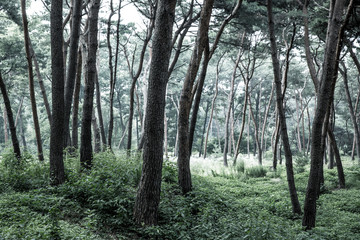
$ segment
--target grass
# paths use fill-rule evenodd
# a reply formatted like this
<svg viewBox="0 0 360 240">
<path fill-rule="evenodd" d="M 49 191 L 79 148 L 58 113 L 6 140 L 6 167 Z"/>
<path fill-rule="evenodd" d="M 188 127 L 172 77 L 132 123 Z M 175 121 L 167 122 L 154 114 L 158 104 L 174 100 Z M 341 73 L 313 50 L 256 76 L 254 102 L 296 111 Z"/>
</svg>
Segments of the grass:
<svg viewBox="0 0 360 240">
<path fill-rule="evenodd" d="M 301 216 L 294 216 L 291 212 L 291 206 L 284 169 L 281 165 L 276 174 L 269 169 L 270 161 L 263 160 L 265 167 L 258 167 L 243 156 L 236 167 L 224 168 L 220 159 L 192 159 L 193 191 L 184 197 L 177 185 L 176 166 L 173 161 L 164 161 L 163 179 L 158 226 L 144 227 L 135 225 L 132 219 L 132 209 L 141 172 L 141 164 L 140 157 L 135 155 L 130 158 L 105 152 L 95 156 L 93 170 L 88 173 L 80 173 L 77 157 L 67 157 L 65 164 L 66 168 L 67 182 L 59 187 L 48 187 L 48 164 L 38 164 L 29 154 L 21 166 L 15 165 L 10 153 L 4 153 L 0 165 L 0 239 L 216 239 L 360 239 L 360 168 L 352 163 L 348 158 L 344 158 L 348 189 L 338 191 L 336 170 L 325 170 L 325 191 L 318 200 L 317 227 L 311 231 L 304 231 L 301 225 Z M 295 176 L 300 203 L 304 202 L 308 172 L 308 165 Z"/>
</svg>

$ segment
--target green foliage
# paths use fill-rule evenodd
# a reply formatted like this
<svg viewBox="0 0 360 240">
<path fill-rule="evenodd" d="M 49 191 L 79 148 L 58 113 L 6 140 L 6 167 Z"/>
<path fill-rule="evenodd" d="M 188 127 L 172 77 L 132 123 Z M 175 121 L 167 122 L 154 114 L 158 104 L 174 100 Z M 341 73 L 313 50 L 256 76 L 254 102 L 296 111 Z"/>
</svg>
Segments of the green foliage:
<svg viewBox="0 0 360 240">
<path fill-rule="evenodd" d="M 305 167 L 309 162 L 309 156 L 307 156 L 303 154 L 298 154 L 293 158 L 294 160 L 294 171 L 297 173 L 301 173 L 305 171 Z"/>
<path fill-rule="evenodd" d="M 265 167 L 261 166 L 256 166 L 248 168 L 245 170 L 245 174 L 250 177 L 256 177 L 254 178 L 264 177 L 266 176 L 267 170 Z"/>
</svg>

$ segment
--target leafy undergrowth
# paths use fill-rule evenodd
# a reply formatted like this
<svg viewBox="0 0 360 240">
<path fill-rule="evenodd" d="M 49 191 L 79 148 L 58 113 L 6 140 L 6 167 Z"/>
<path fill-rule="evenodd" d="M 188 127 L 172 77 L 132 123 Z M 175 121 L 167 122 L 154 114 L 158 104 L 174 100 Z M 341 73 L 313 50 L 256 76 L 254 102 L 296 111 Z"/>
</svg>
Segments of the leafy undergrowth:
<svg viewBox="0 0 360 240">
<path fill-rule="evenodd" d="M 317 227 L 311 231 L 304 231 L 301 225 L 301 216 L 292 216 L 285 172 L 281 167 L 276 174 L 267 169 L 236 167 L 227 174 L 215 174 L 208 176 L 193 175 L 193 191 L 186 196 L 182 196 L 177 185 L 176 166 L 173 162 L 164 161 L 162 190 L 158 226 L 144 227 L 135 225 L 132 219 L 132 210 L 136 194 L 136 186 L 140 178 L 141 170 L 141 162 L 139 156 L 128 158 L 124 156 L 116 157 L 108 152 L 95 155 L 93 171 L 87 173 L 79 171 L 78 159 L 70 156 L 66 160 L 66 168 L 67 182 L 59 187 L 48 187 L 48 164 L 38 164 L 31 156 L 27 156 L 19 167 L 9 153 L 3 156 L 0 166 L 0 239 L 360 239 L 360 167 L 346 167 L 348 189 L 338 191 L 336 170 L 325 170 L 325 186 L 318 202 Z M 305 171 L 295 175 L 300 202 L 303 203 L 308 175 Z"/>
</svg>

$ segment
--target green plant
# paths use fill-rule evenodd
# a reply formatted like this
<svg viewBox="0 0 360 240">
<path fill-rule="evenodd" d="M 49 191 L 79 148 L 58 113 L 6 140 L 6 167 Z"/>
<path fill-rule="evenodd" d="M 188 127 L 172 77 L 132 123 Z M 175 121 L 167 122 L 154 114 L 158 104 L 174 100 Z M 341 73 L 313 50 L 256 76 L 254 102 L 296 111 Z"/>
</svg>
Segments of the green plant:
<svg viewBox="0 0 360 240">
<path fill-rule="evenodd" d="M 294 169 L 296 173 L 303 173 L 305 171 L 305 167 L 309 162 L 309 156 L 307 156 L 303 154 L 299 153 L 301 154 L 297 154 L 294 158 Z"/>
<path fill-rule="evenodd" d="M 255 178 L 264 177 L 266 176 L 267 170 L 265 167 L 261 166 L 256 166 L 248 168 L 245 171 L 246 176 Z"/>
</svg>

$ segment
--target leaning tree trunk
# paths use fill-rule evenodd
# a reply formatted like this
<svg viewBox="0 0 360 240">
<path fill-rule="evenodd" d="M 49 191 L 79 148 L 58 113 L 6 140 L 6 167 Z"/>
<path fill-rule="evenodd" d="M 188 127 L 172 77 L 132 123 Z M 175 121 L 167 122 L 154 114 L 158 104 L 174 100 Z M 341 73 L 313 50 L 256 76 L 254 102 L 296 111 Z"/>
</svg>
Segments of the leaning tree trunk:
<svg viewBox="0 0 360 240">
<path fill-rule="evenodd" d="M 323 157 L 323 137 L 323 131 L 325 119 L 330 108 L 330 106 L 333 100 L 338 68 L 338 62 L 341 50 L 344 31 L 345 26 L 349 18 L 353 4 L 353 0 L 350 1 L 345 19 L 343 21 L 343 12 L 345 5 L 345 0 L 335 0 L 331 6 L 329 11 L 330 13 L 328 25 L 323 66 L 318 93 L 318 97 L 315 114 L 312 127 L 311 154 L 311 165 L 310 172 L 304 205 L 304 213 L 302 225 L 309 229 L 315 228 L 316 212 L 316 201 L 318 193 L 319 177 L 319 168 L 322 163 Z"/>
<path fill-rule="evenodd" d="M 208 36 L 209 24 L 214 0 L 205 0 L 202 8 L 196 41 L 190 62 L 184 82 L 179 105 L 178 132 L 179 155 L 177 160 L 178 166 L 178 181 L 184 195 L 193 189 L 192 188 L 190 166 L 189 143 L 189 116 L 193 97 L 192 92 L 194 84 L 201 60 L 205 48 L 208 43 Z"/>
<path fill-rule="evenodd" d="M 12 142 L 13 146 L 13 150 L 17 159 L 20 160 L 21 158 L 21 153 L 18 139 L 16 133 L 16 129 L 12 111 L 10 101 L 7 92 L 5 84 L 2 78 L 1 71 L 0 74 L 0 89 L 3 96 L 4 101 L 7 114 L 8 121 L 11 134 Z"/>
<path fill-rule="evenodd" d="M 141 224 L 152 225 L 157 224 L 158 218 L 158 208 L 160 200 L 162 166 L 163 160 L 164 117 L 165 111 L 165 101 L 166 87 L 169 76 L 168 72 L 171 50 L 172 29 L 174 20 L 176 0 L 158 0 L 156 12 L 154 33 L 153 40 L 153 54 L 150 69 L 147 106 L 145 117 L 145 141 L 143 149 L 143 164 L 142 173 L 134 207 L 134 219 L 136 223 Z"/>
<path fill-rule="evenodd" d="M 21 0 L 21 6 L 23 23 L 23 27 L 25 43 L 25 50 L 27 59 L 28 69 L 29 87 L 32 110 L 34 126 L 36 137 L 37 144 L 38 158 L 41 161 L 45 160 L 44 159 L 42 147 L 42 142 L 41 138 L 40 127 L 38 118 L 36 101 L 35 94 L 34 84 L 33 71 L 31 55 L 30 48 L 30 40 L 28 26 L 28 22 L 26 12 L 26 0 Z"/>
<path fill-rule="evenodd" d="M 91 125 L 93 106 L 94 89 L 94 85 L 96 80 L 96 55 L 98 44 L 97 33 L 98 35 L 98 15 L 100 7 L 100 0 L 92 0 L 89 13 L 88 48 L 87 64 L 86 81 L 84 92 L 84 98 L 82 118 L 81 138 L 80 155 L 80 160 L 82 167 L 87 168 L 91 168 L 92 164 L 92 157 L 93 153 L 92 148 Z"/>
<path fill-rule="evenodd" d="M 285 113 L 283 107 L 283 95 L 281 87 L 280 69 L 279 62 L 277 55 L 277 50 L 274 26 L 272 7 L 272 0 L 267 0 L 268 22 L 269 31 L 270 39 L 271 49 L 272 63 L 273 61 L 274 80 L 276 85 L 277 107 L 281 130 L 281 136 L 284 147 L 284 149 L 286 160 L 286 164 L 287 178 L 292 205 L 292 209 L 294 214 L 301 214 L 301 209 L 296 190 L 293 172 L 292 155 L 288 137 Z M 293 42 L 295 31 L 294 29 L 293 37 L 292 42 Z M 289 52 L 288 50 L 287 54 L 287 56 Z M 291 47 L 287 49 L 291 49 Z"/>
<path fill-rule="evenodd" d="M 63 1 L 53 0 L 51 6 L 51 42 L 52 76 L 52 119 L 51 124 L 50 147 L 50 169 L 51 185 L 58 185 L 65 182 L 65 177 L 63 157 L 64 117 L 64 66 L 62 46 L 63 33 L 62 28 L 62 17 Z"/>
</svg>

